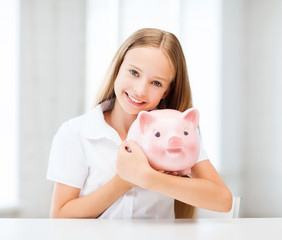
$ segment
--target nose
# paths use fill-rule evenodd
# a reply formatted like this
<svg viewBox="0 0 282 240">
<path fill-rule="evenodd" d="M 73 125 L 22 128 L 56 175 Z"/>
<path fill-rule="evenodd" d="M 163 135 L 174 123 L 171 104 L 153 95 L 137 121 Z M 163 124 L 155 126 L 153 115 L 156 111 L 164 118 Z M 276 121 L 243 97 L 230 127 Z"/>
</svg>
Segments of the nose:
<svg viewBox="0 0 282 240">
<path fill-rule="evenodd" d="M 146 80 L 141 80 L 141 78 L 139 82 L 135 84 L 134 89 L 134 91 L 137 96 L 138 97 L 142 98 L 143 97 L 147 94 L 147 84 Z"/>
<path fill-rule="evenodd" d="M 184 145 L 183 141 L 180 137 L 174 136 L 172 137 L 168 140 L 168 148 L 182 148 Z"/>
</svg>

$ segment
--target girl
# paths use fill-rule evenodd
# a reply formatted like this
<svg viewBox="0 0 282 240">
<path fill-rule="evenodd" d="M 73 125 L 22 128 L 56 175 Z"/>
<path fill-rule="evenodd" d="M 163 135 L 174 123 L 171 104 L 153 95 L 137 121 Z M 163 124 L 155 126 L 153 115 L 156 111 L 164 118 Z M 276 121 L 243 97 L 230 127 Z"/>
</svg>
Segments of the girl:
<svg viewBox="0 0 282 240">
<path fill-rule="evenodd" d="M 105 82 L 96 101 L 96 107 L 88 113 L 64 123 L 55 136 L 50 155 L 50 159 L 47 177 L 56 182 L 54 190 L 50 217 L 60 218 L 174 218 L 174 199 L 187 204 L 216 211 L 228 212 L 232 205 L 232 195 L 208 159 L 202 146 L 199 160 L 192 169 L 192 178 L 188 178 L 166 174 L 155 170 L 151 168 L 144 153 L 134 141 L 125 142 L 128 130 L 140 111 L 144 110 L 149 111 L 156 108 L 169 108 L 183 111 L 192 106 L 191 93 L 184 55 L 179 41 L 173 34 L 157 29 L 141 29 L 128 38 L 118 50 L 107 73 Z M 128 153 L 127 148 L 132 150 Z"/>
</svg>

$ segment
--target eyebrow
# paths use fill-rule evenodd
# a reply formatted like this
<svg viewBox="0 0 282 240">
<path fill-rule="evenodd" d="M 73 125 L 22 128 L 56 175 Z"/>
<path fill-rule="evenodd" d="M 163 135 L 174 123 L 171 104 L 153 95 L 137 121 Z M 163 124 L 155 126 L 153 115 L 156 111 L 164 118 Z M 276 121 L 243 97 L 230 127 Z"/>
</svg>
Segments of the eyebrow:
<svg viewBox="0 0 282 240">
<path fill-rule="evenodd" d="M 156 76 L 154 76 L 153 79 L 157 79 L 167 82 L 169 82 L 169 80 L 165 78 Z M 128 65 L 134 68 L 143 73 L 142 69 L 138 68 L 137 66 L 133 64 L 130 64 Z"/>
<path fill-rule="evenodd" d="M 142 70 L 135 65 L 133 64 L 129 64 L 129 66 L 130 66 L 138 70 L 138 71 L 143 72 Z"/>
</svg>

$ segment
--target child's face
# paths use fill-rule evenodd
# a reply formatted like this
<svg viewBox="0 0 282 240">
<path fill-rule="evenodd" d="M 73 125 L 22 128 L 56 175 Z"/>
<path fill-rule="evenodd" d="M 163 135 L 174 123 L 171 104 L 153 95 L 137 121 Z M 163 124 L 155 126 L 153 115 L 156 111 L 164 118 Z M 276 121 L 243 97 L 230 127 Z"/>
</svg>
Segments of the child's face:
<svg viewBox="0 0 282 240">
<path fill-rule="evenodd" d="M 174 72 L 168 58 L 160 49 L 151 47 L 138 47 L 140 48 L 135 48 L 128 51 L 120 68 L 115 83 L 114 87 L 117 101 L 126 112 L 132 114 L 137 114 L 142 110 L 151 110 L 158 106 L 161 99 L 165 97 L 169 90 L 170 84 L 174 76 Z"/>
</svg>

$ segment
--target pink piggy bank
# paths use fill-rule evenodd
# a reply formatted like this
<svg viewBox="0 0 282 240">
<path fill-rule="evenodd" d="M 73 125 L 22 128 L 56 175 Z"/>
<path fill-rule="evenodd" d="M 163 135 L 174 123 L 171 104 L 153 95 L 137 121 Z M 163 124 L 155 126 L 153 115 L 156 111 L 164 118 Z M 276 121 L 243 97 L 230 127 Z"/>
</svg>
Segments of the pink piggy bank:
<svg viewBox="0 0 282 240">
<path fill-rule="evenodd" d="M 154 110 L 149 112 L 143 111 L 139 113 L 137 118 L 133 123 L 129 130 L 127 140 L 134 140 L 142 148 L 148 159 L 150 165 L 157 170 L 162 170 L 166 172 L 176 172 L 180 175 L 190 175 L 192 166 L 198 161 L 200 145 L 199 137 L 197 133 L 197 128 L 199 121 L 199 113 L 197 109 L 191 108 L 182 113 L 182 112 L 170 109 L 158 110 Z"/>
</svg>

